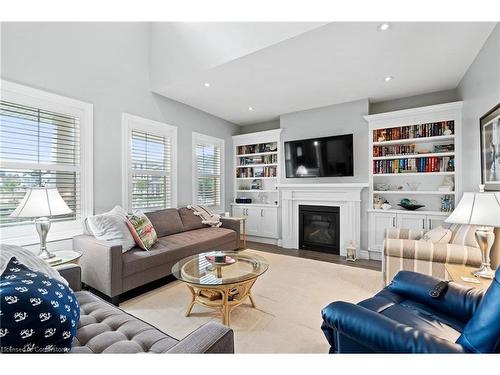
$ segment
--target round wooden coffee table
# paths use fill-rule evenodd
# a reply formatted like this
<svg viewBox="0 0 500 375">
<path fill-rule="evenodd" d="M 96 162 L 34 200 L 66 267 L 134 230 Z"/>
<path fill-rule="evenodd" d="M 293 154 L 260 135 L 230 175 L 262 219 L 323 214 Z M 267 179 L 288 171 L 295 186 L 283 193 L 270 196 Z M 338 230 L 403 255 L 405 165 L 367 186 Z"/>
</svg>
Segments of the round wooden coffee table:
<svg viewBox="0 0 500 375">
<path fill-rule="evenodd" d="M 255 303 L 251 293 L 252 288 L 257 278 L 268 269 L 268 263 L 263 257 L 244 251 L 240 252 L 209 252 L 196 255 L 185 258 L 175 264 L 172 269 L 172 274 L 178 279 L 185 282 L 192 294 L 192 300 L 186 312 L 186 316 L 190 315 L 195 303 L 208 307 L 222 310 L 222 323 L 229 326 L 230 320 L 230 312 L 236 307 L 242 304 L 248 298 L 252 306 L 255 307 Z M 212 256 L 217 253 L 231 257 L 236 260 L 233 264 L 219 265 L 209 262 L 206 256 Z"/>
</svg>

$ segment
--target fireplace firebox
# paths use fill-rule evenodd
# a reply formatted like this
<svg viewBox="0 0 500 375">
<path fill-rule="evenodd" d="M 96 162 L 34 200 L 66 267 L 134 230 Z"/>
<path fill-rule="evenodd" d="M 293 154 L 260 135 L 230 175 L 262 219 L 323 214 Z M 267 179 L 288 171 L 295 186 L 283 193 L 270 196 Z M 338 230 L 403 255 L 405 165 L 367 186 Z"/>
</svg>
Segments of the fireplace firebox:
<svg viewBox="0 0 500 375">
<path fill-rule="evenodd" d="M 299 249 L 313 250 L 318 251 L 336 254 L 340 254 L 340 207 L 331 206 L 299 205 Z"/>
</svg>

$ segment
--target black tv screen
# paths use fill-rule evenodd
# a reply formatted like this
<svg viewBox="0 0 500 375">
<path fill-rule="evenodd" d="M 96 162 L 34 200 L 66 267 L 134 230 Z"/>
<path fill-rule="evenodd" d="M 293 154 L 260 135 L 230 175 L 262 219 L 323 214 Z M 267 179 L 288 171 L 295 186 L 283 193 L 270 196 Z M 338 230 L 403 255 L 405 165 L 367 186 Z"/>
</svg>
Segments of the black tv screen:
<svg viewBox="0 0 500 375">
<path fill-rule="evenodd" d="M 287 178 L 333 177 L 353 176 L 353 134 L 347 134 L 345 135 L 333 136 L 321 138 L 315 138 L 285 142 L 285 166 Z"/>
</svg>

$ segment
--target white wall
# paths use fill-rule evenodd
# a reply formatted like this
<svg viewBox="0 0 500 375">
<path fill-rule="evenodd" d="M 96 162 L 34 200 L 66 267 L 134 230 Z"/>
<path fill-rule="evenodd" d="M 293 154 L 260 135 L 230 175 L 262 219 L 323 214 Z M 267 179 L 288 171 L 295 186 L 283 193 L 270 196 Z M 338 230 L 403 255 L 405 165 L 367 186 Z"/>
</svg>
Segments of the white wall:
<svg viewBox="0 0 500 375">
<path fill-rule="evenodd" d="M 474 61 L 465 74 L 457 89 L 460 96 L 463 101 L 463 161 L 463 187 L 464 191 L 477 191 L 481 180 L 480 143 L 479 118 L 500 102 L 500 23 L 495 28 Z"/>
<path fill-rule="evenodd" d="M 368 114 L 369 108 L 368 99 L 362 100 L 291 113 L 280 116 L 280 126 L 282 130 L 282 142 L 293 140 L 353 133 L 354 159 L 354 177 L 303 178 L 282 178 L 282 183 L 325 183 L 368 182 L 368 126 L 363 117 Z M 368 192 L 366 188 L 362 193 L 361 212 L 361 240 L 360 249 L 367 249 L 368 243 L 367 217 L 368 201 Z M 285 177 L 284 163 L 280 174 Z"/>
<path fill-rule="evenodd" d="M 225 139 L 226 143 L 226 161 L 232 160 L 231 136 L 239 132 L 238 126 L 184 104 L 151 93 L 149 79 L 150 25 L 146 23 L 93 23 L 1 23 L 1 52 L 2 78 L 88 102 L 94 104 L 94 152 L 95 212 L 99 213 L 112 208 L 115 204 L 121 204 L 121 113 L 126 112 L 179 127 L 178 128 L 178 202 L 180 206 L 190 203 L 192 195 L 191 130 Z M 232 178 L 226 178 L 226 202 L 231 202 Z M 232 165 L 229 161 L 226 166 L 226 176 L 232 176 Z"/>
<path fill-rule="evenodd" d="M 263 131 L 271 130 L 280 128 L 280 121 L 278 118 L 277 120 L 267 121 L 265 122 L 246 125 L 240 127 L 240 134 L 244 134 Z"/>
</svg>

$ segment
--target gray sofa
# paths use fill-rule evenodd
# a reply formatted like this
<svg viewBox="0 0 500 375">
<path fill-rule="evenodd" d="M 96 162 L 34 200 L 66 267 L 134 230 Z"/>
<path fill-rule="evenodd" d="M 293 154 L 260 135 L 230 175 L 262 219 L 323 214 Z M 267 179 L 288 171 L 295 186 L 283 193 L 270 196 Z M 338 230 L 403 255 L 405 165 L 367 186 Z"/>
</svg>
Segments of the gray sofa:
<svg viewBox="0 0 500 375">
<path fill-rule="evenodd" d="M 196 330 L 182 340 L 178 340 L 139 319 L 132 316 L 87 291 L 81 291 L 81 284 L 80 280 L 81 268 L 77 265 L 65 265 L 58 268 L 59 273 L 68 281 L 69 285 L 74 291 L 80 306 L 80 319 L 76 335 L 73 341 L 71 353 L 83 353 L 87 354 L 96 353 L 234 353 L 234 336 L 232 329 L 215 322 L 209 322 Z"/>
<path fill-rule="evenodd" d="M 118 305 L 120 294 L 164 277 L 170 275 L 172 266 L 178 261 L 188 256 L 211 250 L 235 250 L 240 248 L 240 221 L 230 218 L 221 218 L 222 226 L 217 228 L 202 224 L 201 219 L 189 209 L 185 207 L 177 209 L 168 209 L 152 212 L 146 214 L 157 232 L 158 241 L 149 252 L 136 247 L 122 254 L 122 247 L 98 240 L 94 236 L 82 235 L 73 237 L 73 249 L 84 252 L 79 263 L 82 268 L 82 282 L 111 298 L 113 304 Z"/>
</svg>

